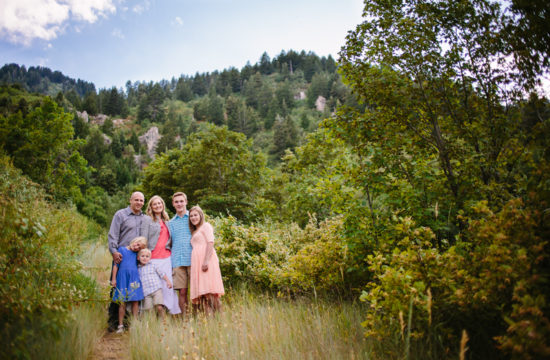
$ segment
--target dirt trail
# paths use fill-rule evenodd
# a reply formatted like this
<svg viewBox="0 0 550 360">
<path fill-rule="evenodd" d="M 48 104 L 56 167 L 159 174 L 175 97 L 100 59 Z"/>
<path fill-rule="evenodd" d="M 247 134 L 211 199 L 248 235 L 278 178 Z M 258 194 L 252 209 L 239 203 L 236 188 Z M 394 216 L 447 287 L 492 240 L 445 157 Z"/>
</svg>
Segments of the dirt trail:
<svg viewBox="0 0 550 360">
<path fill-rule="evenodd" d="M 117 334 L 114 332 L 110 332 L 105 328 L 104 332 L 101 337 L 96 343 L 92 353 L 88 360 L 130 360 L 129 343 L 129 333 Z M 109 281 L 112 258 L 106 246 L 106 243 L 100 239 L 98 242 L 90 245 L 86 253 L 86 257 L 89 261 L 90 266 L 87 269 L 92 277 L 97 281 L 97 283 L 102 285 L 102 290 L 106 292 L 110 291 L 110 286 Z M 105 316 L 107 316 L 107 309 L 105 306 Z M 105 321 L 105 326 L 108 324 Z"/>
<path fill-rule="evenodd" d="M 122 334 L 117 334 L 113 332 L 109 332 L 106 330 L 101 339 L 96 345 L 93 353 L 90 360 L 130 360 L 129 345 L 129 334 L 126 332 Z"/>
</svg>

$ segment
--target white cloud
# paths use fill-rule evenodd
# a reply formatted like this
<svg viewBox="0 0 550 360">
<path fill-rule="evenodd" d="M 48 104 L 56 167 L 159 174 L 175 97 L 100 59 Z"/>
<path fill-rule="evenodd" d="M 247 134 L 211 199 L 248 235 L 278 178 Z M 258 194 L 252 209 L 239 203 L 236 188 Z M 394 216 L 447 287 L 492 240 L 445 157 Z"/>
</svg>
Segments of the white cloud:
<svg viewBox="0 0 550 360">
<path fill-rule="evenodd" d="M 179 27 L 183 26 L 183 20 L 178 16 L 177 15 L 173 21 L 172 20 L 172 25 L 175 26 Z"/>
<path fill-rule="evenodd" d="M 150 2 L 147 0 L 145 0 L 143 3 L 135 5 L 132 9 L 132 11 L 138 14 L 141 14 L 146 11 L 149 10 L 150 6 Z"/>
<path fill-rule="evenodd" d="M 115 28 L 112 32 L 112 36 L 122 39 L 126 38 L 125 37 L 125 36 L 119 28 Z"/>
<path fill-rule="evenodd" d="M 111 0 L 2 0 L 0 3 L 0 37 L 4 38 L 11 42 L 29 45 L 33 39 L 51 40 L 56 38 L 59 33 L 63 32 L 69 20 L 76 20 L 94 23 L 99 17 L 106 16 L 110 13 L 116 13 L 116 8 Z"/>
<path fill-rule="evenodd" d="M 47 67 L 49 63 L 49 59 L 47 58 L 39 58 L 38 61 L 39 66 L 46 67 Z"/>
<path fill-rule="evenodd" d="M 108 13 L 116 13 L 116 8 L 112 1 L 113 0 L 65 0 L 69 4 L 71 12 L 75 17 L 76 19 L 86 21 L 90 23 L 94 23 L 101 16 L 107 16 Z"/>
</svg>

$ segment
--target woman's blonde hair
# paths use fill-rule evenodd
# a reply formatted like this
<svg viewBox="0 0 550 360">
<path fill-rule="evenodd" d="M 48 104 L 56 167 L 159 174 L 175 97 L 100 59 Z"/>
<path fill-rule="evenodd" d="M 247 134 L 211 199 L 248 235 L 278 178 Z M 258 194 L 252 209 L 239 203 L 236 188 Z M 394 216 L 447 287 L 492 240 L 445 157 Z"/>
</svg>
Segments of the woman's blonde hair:
<svg viewBox="0 0 550 360">
<path fill-rule="evenodd" d="M 141 244 L 145 249 L 147 246 L 147 238 L 143 237 L 144 236 L 141 236 L 137 237 L 132 240 L 131 239 L 130 245 L 137 243 Z"/>
<path fill-rule="evenodd" d="M 160 215 L 163 221 L 169 221 L 169 217 L 166 211 L 166 206 L 164 201 L 160 196 L 156 195 L 154 195 L 149 201 L 147 206 L 146 213 L 148 215 L 156 222 L 157 218 L 155 214 L 153 213 L 152 206 L 153 201 L 157 200 L 158 199 L 160 200 L 163 206 L 163 209 Z"/>
<path fill-rule="evenodd" d="M 199 227 L 205 222 L 205 218 L 203 210 L 198 205 L 194 205 L 189 211 L 189 227 L 191 231 L 191 233 L 194 233 L 197 229 Z M 197 226 L 196 226 L 191 223 L 190 216 L 192 211 L 196 211 L 199 213 L 200 219 L 200 220 Z"/>
</svg>

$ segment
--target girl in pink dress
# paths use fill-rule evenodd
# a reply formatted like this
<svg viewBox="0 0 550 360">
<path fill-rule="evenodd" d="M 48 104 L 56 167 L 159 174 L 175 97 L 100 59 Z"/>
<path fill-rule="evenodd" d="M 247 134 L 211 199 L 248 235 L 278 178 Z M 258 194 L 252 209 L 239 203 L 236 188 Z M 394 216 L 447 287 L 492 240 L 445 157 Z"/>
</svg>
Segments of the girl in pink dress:
<svg viewBox="0 0 550 360">
<path fill-rule="evenodd" d="M 218 258 L 214 248 L 214 234 L 213 227 L 208 223 L 204 221 L 204 214 L 202 210 L 199 206 L 194 206 L 189 211 L 189 224 L 192 235 L 191 244 L 193 248 L 191 257 L 190 282 L 190 294 L 192 302 L 209 315 L 221 309 L 220 296 L 224 295 L 224 288 L 221 275 Z"/>
</svg>

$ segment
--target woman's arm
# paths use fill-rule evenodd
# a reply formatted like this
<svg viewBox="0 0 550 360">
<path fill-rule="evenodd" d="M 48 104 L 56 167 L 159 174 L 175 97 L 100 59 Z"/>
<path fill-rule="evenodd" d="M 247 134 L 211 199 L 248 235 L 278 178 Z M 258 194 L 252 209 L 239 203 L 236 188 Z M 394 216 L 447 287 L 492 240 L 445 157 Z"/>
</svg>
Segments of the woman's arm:
<svg viewBox="0 0 550 360">
<path fill-rule="evenodd" d="M 211 242 L 207 242 L 206 248 L 205 257 L 202 264 L 202 271 L 207 271 L 208 269 L 208 264 L 211 257 L 213 253 L 213 243 Z"/>
<path fill-rule="evenodd" d="M 165 249 L 171 250 L 172 248 L 172 230 L 170 226 L 170 221 L 165 222 L 165 224 L 168 231 L 168 239 L 165 247 L 167 248 Z"/>
<path fill-rule="evenodd" d="M 141 223 L 140 231 L 140 235 L 146 238 L 147 240 L 147 248 L 151 250 L 152 250 L 151 245 L 152 240 L 151 242 L 149 231 L 151 222 L 151 218 L 147 215 L 145 215 L 144 218 Z"/>
<path fill-rule="evenodd" d="M 207 271 L 208 269 L 208 265 L 214 251 L 214 246 L 213 248 L 214 241 L 214 237 L 213 230 L 212 226 L 208 223 L 205 223 L 203 226 L 205 227 L 203 233 L 206 239 L 206 247 L 205 256 L 202 265 L 202 271 Z"/>
</svg>

